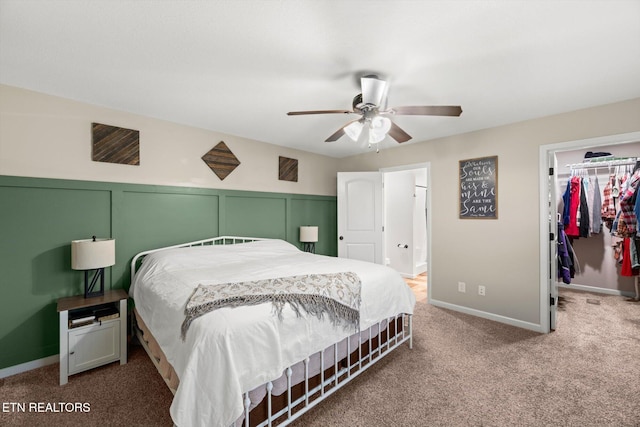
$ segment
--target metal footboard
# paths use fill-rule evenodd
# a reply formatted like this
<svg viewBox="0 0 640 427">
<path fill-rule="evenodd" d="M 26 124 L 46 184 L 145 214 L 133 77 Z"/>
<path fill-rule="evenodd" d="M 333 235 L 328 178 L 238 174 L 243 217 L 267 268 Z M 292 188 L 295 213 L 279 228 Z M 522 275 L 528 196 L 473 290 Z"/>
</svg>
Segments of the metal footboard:
<svg viewBox="0 0 640 427">
<path fill-rule="evenodd" d="M 350 347 L 351 339 L 346 338 L 347 356 L 338 361 L 338 347 L 341 343 L 334 343 L 332 347 L 334 356 L 332 366 L 326 366 L 325 362 L 324 351 L 320 352 L 320 380 L 318 385 L 310 387 L 309 358 L 304 360 L 304 388 L 301 396 L 293 398 L 292 368 L 288 367 L 283 371 L 287 378 L 286 403 L 284 408 L 274 411 L 272 399 L 273 382 L 267 382 L 266 387 L 266 419 L 253 424 L 251 422 L 251 400 L 249 392 L 244 393 L 243 400 L 245 409 L 244 418 L 240 424 L 234 422 L 233 427 L 243 426 L 247 427 L 253 425 L 259 427 L 276 425 L 281 426 L 286 426 L 330 396 L 403 343 L 407 342 L 412 349 L 412 316 L 408 314 L 401 314 L 378 323 L 378 336 L 372 336 L 372 328 L 369 328 L 368 337 L 362 341 L 362 334 L 357 334 L 358 349 L 353 351 Z M 374 338 L 377 344 L 374 348 Z M 367 349 L 363 353 L 363 346 Z M 391 332 L 393 324 L 393 335 Z M 387 323 L 385 328 L 382 326 Z M 330 374 L 326 375 L 327 370 Z"/>
</svg>

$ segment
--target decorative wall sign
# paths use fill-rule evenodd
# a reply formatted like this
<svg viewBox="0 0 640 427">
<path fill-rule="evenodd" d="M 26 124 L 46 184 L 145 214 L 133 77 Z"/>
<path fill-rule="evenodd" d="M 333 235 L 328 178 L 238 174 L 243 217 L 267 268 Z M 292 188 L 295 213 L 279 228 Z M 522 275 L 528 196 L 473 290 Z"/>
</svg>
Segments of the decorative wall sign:
<svg viewBox="0 0 640 427">
<path fill-rule="evenodd" d="M 115 163 L 131 165 L 140 165 L 139 148 L 139 131 L 97 123 L 92 123 L 92 161 Z"/>
<path fill-rule="evenodd" d="M 296 182 L 298 181 L 298 160 L 285 157 L 279 156 L 279 180 L 282 180 Z"/>
<path fill-rule="evenodd" d="M 464 160 L 459 161 L 459 177 L 460 199 L 459 215 L 461 219 L 467 219 L 471 218 L 482 219 L 498 219 L 497 203 L 498 177 L 498 156 L 487 157 Z"/>
<path fill-rule="evenodd" d="M 217 176 L 222 180 L 223 180 L 240 165 L 240 162 L 223 141 L 221 141 L 201 158 Z"/>
</svg>

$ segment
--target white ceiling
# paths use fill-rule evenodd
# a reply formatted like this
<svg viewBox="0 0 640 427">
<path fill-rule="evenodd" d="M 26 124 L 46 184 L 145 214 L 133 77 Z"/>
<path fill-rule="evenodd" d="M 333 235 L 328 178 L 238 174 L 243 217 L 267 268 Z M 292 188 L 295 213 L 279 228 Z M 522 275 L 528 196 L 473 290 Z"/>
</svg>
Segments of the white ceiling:
<svg viewBox="0 0 640 427">
<path fill-rule="evenodd" d="M 395 122 L 414 137 L 407 144 L 553 114 L 640 97 L 640 1 L 593 0 L 589 1 L 416 1 L 246 0 L 187 1 L 79 0 L 56 1 L 0 0 L 0 83 L 266 142 L 337 157 L 369 151 L 344 137 L 332 144 L 323 141 L 355 115 L 286 116 L 288 110 L 351 109 L 351 100 L 360 90 L 356 78 L 370 70 L 390 79 L 389 105 L 462 105 L 462 117 L 395 117 Z M 397 145 L 387 137 L 381 148 Z"/>
</svg>

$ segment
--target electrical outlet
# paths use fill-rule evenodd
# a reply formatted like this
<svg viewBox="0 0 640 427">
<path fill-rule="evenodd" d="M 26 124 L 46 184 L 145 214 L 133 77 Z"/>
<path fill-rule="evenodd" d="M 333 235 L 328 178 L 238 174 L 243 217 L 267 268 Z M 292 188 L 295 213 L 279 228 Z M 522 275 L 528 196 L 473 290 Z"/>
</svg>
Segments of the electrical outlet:
<svg viewBox="0 0 640 427">
<path fill-rule="evenodd" d="M 478 285 L 478 295 L 483 296 L 487 295 L 486 294 L 486 291 L 485 286 L 480 285 L 479 287 Z"/>
<path fill-rule="evenodd" d="M 466 286 L 465 282 L 458 282 L 458 291 L 464 293 L 466 292 Z"/>
</svg>

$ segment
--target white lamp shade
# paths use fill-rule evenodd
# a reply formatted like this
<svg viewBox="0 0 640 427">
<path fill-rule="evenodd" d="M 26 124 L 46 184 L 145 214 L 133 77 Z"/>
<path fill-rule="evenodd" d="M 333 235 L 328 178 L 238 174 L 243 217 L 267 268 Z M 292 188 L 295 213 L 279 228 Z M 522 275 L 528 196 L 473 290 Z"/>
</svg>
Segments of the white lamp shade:
<svg viewBox="0 0 640 427">
<path fill-rule="evenodd" d="M 87 239 L 85 240 L 76 240 L 71 242 L 71 267 L 75 270 L 89 270 L 107 267 L 115 264 L 115 239 Z"/>
<path fill-rule="evenodd" d="M 349 136 L 348 137 L 354 141 L 358 141 L 359 138 L 361 134 L 363 128 L 363 124 L 359 121 L 355 121 L 350 124 L 344 128 L 345 133 Z"/>
<path fill-rule="evenodd" d="M 301 226 L 300 229 L 300 242 L 317 242 L 318 240 L 318 226 Z"/>
<path fill-rule="evenodd" d="M 371 120 L 371 130 L 369 134 L 369 143 L 377 143 L 382 141 L 385 137 L 391 127 L 391 122 L 390 118 L 377 116 Z"/>
<path fill-rule="evenodd" d="M 388 117 L 376 116 L 371 121 L 371 129 L 377 133 L 386 134 L 390 130 L 391 126 L 391 121 Z"/>
</svg>

